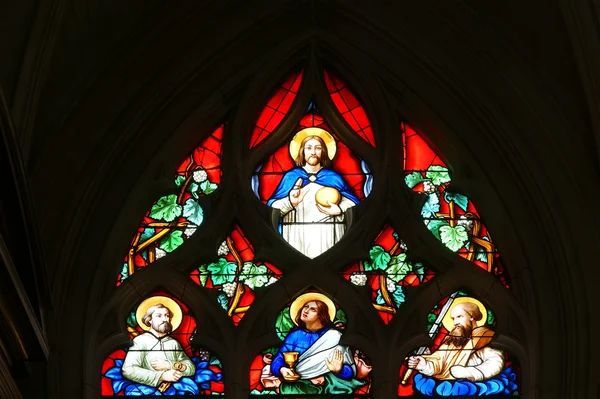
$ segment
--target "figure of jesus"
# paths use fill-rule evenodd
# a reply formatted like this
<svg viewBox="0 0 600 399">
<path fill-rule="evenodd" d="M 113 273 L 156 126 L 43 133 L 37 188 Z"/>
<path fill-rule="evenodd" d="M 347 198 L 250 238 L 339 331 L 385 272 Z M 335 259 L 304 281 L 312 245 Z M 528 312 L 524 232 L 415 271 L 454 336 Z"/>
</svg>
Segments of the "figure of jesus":
<svg viewBox="0 0 600 399">
<path fill-rule="evenodd" d="M 296 166 L 285 174 L 272 196 L 266 204 L 279 210 L 281 219 L 281 234 L 289 244 L 309 258 L 315 258 L 336 244 L 344 235 L 346 228 L 344 213 L 351 207 L 359 203 L 346 182 L 337 172 L 329 168 L 336 149 L 334 138 L 325 130 L 318 128 L 307 128 L 298 133 L 290 145 L 290 153 L 295 160 Z"/>
</svg>

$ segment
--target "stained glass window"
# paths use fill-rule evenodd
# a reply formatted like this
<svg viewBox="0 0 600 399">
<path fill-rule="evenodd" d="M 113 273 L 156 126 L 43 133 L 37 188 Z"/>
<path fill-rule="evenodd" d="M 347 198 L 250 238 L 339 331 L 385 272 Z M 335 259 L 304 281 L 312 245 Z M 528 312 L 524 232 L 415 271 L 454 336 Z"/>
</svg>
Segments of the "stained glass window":
<svg viewBox="0 0 600 399">
<path fill-rule="evenodd" d="M 239 226 L 236 226 L 229 236 L 221 244 L 216 253 L 218 257 L 215 262 L 201 265 L 189 275 L 195 283 L 206 288 L 216 289 L 218 293 L 217 299 L 219 304 L 227 313 L 237 325 L 250 307 L 254 300 L 254 290 L 273 284 L 283 275 L 272 263 L 255 260 L 253 247 L 249 240 L 244 234 Z"/>
<path fill-rule="evenodd" d="M 499 254 L 487 228 L 483 223 L 480 216 L 473 203 L 467 196 L 450 189 L 451 175 L 447 166 L 431 148 L 419 133 L 406 124 L 402 124 L 404 147 L 404 169 L 406 185 L 413 190 L 426 196 L 427 199 L 421 210 L 421 216 L 429 231 L 449 249 L 477 265 L 481 268 L 497 276 L 508 287 L 508 277 L 500 260 Z"/>
<path fill-rule="evenodd" d="M 313 395 L 351 395 L 356 398 L 370 398 L 371 376 L 372 366 L 364 353 L 356 348 L 340 344 L 340 340 L 346 327 L 347 319 L 345 312 L 336 305 L 330 297 L 319 292 L 308 292 L 297 297 L 278 314 L 275 324 L 276 334 L 282 342 L 280 345 L 266 349 L 255 357 L 250 368 L 250 392 L 252 396 L 279 394 L 289 397 Z"/>
<path fill-rule="evenodd" d="M 494 241 L 473 201 L 452 186 L 452 164 L 429 146 L 426 136 L 404 123 L 375 130 L 370 121 L 381 122 L 378 110 L 363 104 L 349 79 L 330 67 L 326 70 L 311 64 L 274 80 L 270 97 L 256 100 L 261 112 L 233 108 L 231 124 L 219 126 L 179 163 L 171 190 L 151 203 L 136 231 L 123 262 L 118 265 L 117 292 L 132 291 L 141 299 L 125 320 L 131 346 L 112 348 L 101 366 L 100 388 L 103 396 L 224 395 L 232 388 L 235 397 L 319 398 L 323 397 L 370 398 L 391 381 L 381 379 L 363 350 L 347 343 L 345 337 L 365 338 L 379 359 L 398 365 L 401 359 L 386 358 L 404 343 L 380 338 L 402 336 L 404 327 L 413 332 L 416 320 L 427 319 L 425 330 L 431 342 L 406 354 L 399 371 L 397 395 L 402 397 L 449 396 L 519 396 L 521 384 L 519 362 L 510 351 L 496 347 L 497 314 L 465 288 L 434 303 L 446 286 L 468 276 L 453 273 L 458 262 L 462 272 L 498 279 L 501 293 L 509 293 L 509 280 Z M 226 370 L 248 373 L 249 385 L 238 386 L 247 376 L 225 376 L 218 356 L 204 347 L 224 351 L 224 359 L 239 362 Z M 162 277 L 183 297 L 192 291 L 199 299 L 188 307 L 178 296 L 164 293 Z M 198 319 L 210 334 L 200 334 L 190 307 L 208 320 Z"/>
<path fill-rule="evenodd" d="M 355 263 L 343 272 L 343 276 L 353 284 L 357 286 L 367 286 L 371 291 L 371 300 L 373 305 L 386 325 L 390 321 L 397 310 L 405 301 L 406 291 L 413 287 L 425 283 L 434 277 L 434 272 L 428 268 L 421 262 L 411 261 L 408 257 L 409 252 L 408 247 L 391 226 L 386 225 L 376 238 L 369 252 L 369 258 Z"/>
<path fill-rule="evenodd" d="M 519 395 L 518 366 L 507 352 L 494 347 L 493 339 L 495 334 L 496 318 L 494 312 L 477 299 L 462 291 L 457 291 L 437 303 L 428 315 L 427 333 L 433 341 L 432 345 L 418 348 L 407 357 L 400 371 L 399 396 L 469 397 L 473 396 L 512 397 Z"/>
<path fill-rule="evenodd" d="M 101 387 L 103 396 L 135 396 L 221 395 L 224 391 L 222 366 L 219 360 L 207 350 L 192 345 L 197 326 L 194 318 L 184 304 L 176 298 L 164 293 L 159 293 L 142 301 L 128 316 L 126 322 L 128 331 L 133 344 L 130 348 L 117 350 L 108 355 L 102 366 L 102 376 Z"/>
<path fill-rule="evenodd" d="M 191 236 L 202 223 L 204 218 L 204 212 L 199 200 L 200 197 L 212 194 L 219 187 L 221 176 L 221 150 L 224 128 L 223 124 L 208 138 L 185 158 L 176 171 L 173 192 L 158 199 L 147 212 L 131 242 L 129 250 L 125 257 L 123 266 L 117 280 L 117 286 L 139 269 L 146 266 L 176 250 L 185 240 Z"/>
<path fill-rule="evenodd" d="M 302 81 L 303 70 L 290 76 L 272 96 L 265 107 L 262 111 L 257 121 L 252 134 L 250 146 L 253 147 L 257 145 L 267 137 L 270 133 L 274 131 L 284 118 L 292 105 L 295 99 Z"/>
<path fill-rule="evenodd" d="M 372 190 L 373 177 L 368 165 L 351 151 L 336 135 L 319 113 L 316 105 L 311 102 L 307 112 L 299 122 L 294 134 L 289 142 L 275 150 L 264 163 L 256 168 L 252 180 L 252 187 L 255 194 L 263 203 L 278 210 L 281 218 L 278 228 L 284 239 L 296 249 L 308 257 L 313 258 L 320 255 L 338 242 L 345 233 L 348 222 L 346 212 L 366 198 Z"/>
</svg>

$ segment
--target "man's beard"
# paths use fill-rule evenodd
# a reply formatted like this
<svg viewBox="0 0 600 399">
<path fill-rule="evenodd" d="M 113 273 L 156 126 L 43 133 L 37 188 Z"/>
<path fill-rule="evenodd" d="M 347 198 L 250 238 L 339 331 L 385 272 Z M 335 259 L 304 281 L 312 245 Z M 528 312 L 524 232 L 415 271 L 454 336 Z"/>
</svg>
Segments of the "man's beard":
<svg viewBox="0 0 600 399">
<path fill-rule="evenodd" d="M 470 339 L 473 328 L 469 325 L 465 327 L 465 326 L 459 324 L 455 326 L 455 328 L 451 331 L 449 335 L 444 338 L 443 344 L 453 345 L 457 347 L 464 347 Z"/>
<path fill-rule="evenodd" d="M 321 158 L 317 156 L 310 156 L 306 158 L 306 163 L 311 166 L 315 166 L 321 163 Z"/>
<path fill-rule="evenodd" d="M 172 325 L 170 322 L 166 321 L 156 326 L 152 326 L 154 330 L 160 333 L 167 334 L 171 333 L 172 331 Z"/>
</svg>

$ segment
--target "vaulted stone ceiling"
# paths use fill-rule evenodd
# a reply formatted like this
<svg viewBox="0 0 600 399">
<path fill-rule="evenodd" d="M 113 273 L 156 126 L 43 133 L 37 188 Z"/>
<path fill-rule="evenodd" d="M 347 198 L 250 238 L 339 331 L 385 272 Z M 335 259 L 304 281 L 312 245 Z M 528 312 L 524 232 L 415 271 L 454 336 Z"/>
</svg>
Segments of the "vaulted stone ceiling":
<svg viewBox="0 0 600 399">
<path fill-rule="evenodd" d="M 86 258 L 99 258 L 106 242 L 118 246 L 109 237 L 112 231 L 126 248 L 128 233 L 114 233 L 114 222 L 136 181 L 142 179 L 160 193 L 164 177 L 194 140 L 177 131 L 191 121 L 208 123 L 223 115 L 256 83 L 267 65 L 286 66 L 286 60 L 311 44 L 359 77 L 372 71 L 396 94 L 401 111 L 430 131 L 431 138 L 447 153 L 471 159 L 453 166 L 463 185 L 478 197 L 491 225 L 501 225 L 510 215 L 510 223 L 520 228 L 522 242 L 539 233 L 540 226 L 549 226 L 551 238 L 538 238 L 528 256 L 547 251 L 569 269 L 556 274 L 565 287 L 555 294 L 560 282 L 528 267 L 518 271 L 535 280 L 540 292 L 532 294 L 543 308 L 545 299 L 552 298 L 552 306 L 568 303 L 554 322 L 540 323 L 545 328 L 556 327 L 546 345 L 565 345 L 557 337 L 567 323 L 582 328 L 589 322 L 593 332 L 599 329 L 596 319 L 588 320 L 583 302 L 598 303 L 593 295 L 597 216 L 595 201 L 599 193 L 598 153 L 600 53 L 597 28 L 598 12 L 594 5 L 565 1 L 499 1 L 393 2 L 346 0 L 281 1 L 158 1 L 24 0 L 0 6 L 2 65 L 0 69 L 0 85 L 21 152 L 46 261 L 54 305 L 47 329 L 57 367 L 78 360 L 79 353 L 66 357 L 69 345 L 82 345 L 81 329 L 69 329 L 68 315 L 86 311 L 86 296 L 92 285 L 112 278 L 110 267 L 84 263 Z M 539 397 L 552 397 L 582 383 L 581 394 L 598 389 L 599 366 L 592 362 L 578 375 L 569 374 L 561 380 L 559 366 L 548 373 L 560 380 L 538 390 Z M 589 355 L 558 360 L 579 368 L 600 354 L 597 343 L 590 352 L 584 331 L 567 336 L 581 342 L 571 350 Z M 66 387 L 55 373 L 50 373 L 50 394 L 77 394 L 79 387 Z M 501 198 L 488 191 L 472 188 L 487 178 Z M 545 208 L 532 216 L 531 211 L 543 195 Z M 505 251 L 507 258 L 518 259 L 523 248 Z M 439 119 L 433 122 L 422 109 L 430 109 Z M 135 229 L 136 215 L 125 227 Z M 434 128 L 444 125 L 454 134 Z M 84 379 L 75 369 L 74 379 Z M 474 171 L 474 165 L 482 165 L 481 172 Z M 157 158 L 163 150 L 171 155 Z"/>
</svg>

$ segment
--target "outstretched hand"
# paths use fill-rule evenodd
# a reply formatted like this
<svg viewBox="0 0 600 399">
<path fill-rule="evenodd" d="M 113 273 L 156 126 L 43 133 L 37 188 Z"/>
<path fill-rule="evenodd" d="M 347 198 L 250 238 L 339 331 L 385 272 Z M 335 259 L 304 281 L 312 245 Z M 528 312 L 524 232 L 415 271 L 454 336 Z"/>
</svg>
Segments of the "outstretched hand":
<svg viewBox="0 0 600 399">
<path fill-rule="evenodd" d="M 325 361 L 326 365 L 329 370 L 335 374 L 339 374 L 342 370 L 343 366 L 343 355 L 341 351 L 336 349 L 330 362 L 326 357 Z"/>
<path fill-rule="evenodd" d="M 302 189 L 303 178 L 299 178 L 295 183 L 289 193 L 289 198 L 292 205 L 292 206 L 296 207 L 303 199 L 306 193 L 307 192 Z"/>
<path fill-rule="evenodd" d="M 333 203 L 329 201 L 327 201 L 327 202 L 329 206 L 325 207 L 318 203 L 316 205 L 320 212 L 330 216 L 336 216 L 341 214 L 342 212 L 341 208 L 336 204 Z"/>
</svg>

